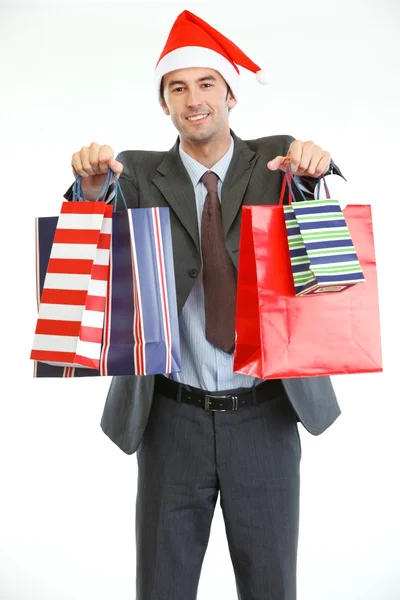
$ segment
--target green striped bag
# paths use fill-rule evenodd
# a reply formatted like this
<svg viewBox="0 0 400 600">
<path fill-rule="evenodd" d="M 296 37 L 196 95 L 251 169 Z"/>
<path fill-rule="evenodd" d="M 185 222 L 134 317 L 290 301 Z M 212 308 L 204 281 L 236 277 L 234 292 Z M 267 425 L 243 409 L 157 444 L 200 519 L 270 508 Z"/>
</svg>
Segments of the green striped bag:
<svg viewBox="0 0 400 600">
<path fill-rule="evenodd" d="M 345 219 L 338 200 L 330 198 L 328 188 L 323 177 L 327 198 L 309 201 L 305 197 L 293 178 L 292 180 L 305 200 L 283 206 L 296 296 L 330 292 L 339 292 L 365 281 Z M 290 183 L 290 175 L 287 170 L 284 180 L 288 180 L 289 194 L 293 200 L 294 198 Z M 318 185 L 318 197 L 320 186 L 320 179 Z"/>
</svg>

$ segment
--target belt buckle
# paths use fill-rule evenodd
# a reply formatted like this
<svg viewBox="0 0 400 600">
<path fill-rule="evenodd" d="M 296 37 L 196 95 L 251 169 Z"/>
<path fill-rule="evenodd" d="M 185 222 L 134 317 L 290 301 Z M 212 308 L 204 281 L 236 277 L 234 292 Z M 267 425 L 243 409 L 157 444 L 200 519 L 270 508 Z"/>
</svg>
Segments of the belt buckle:
<svg viewBox="0 0 400 600">
<path fill-rule="evenodd" d="M 226 412 L 226 409 L 210 408 L 210 399 L 231 398 L 232 400 L 232 410 L 237 410 L 238 408 L 238 400 L 237 396 L 231 395 L 227 395 L 223 396 L 219 395 L 220 396 L 206 394 L 205 397 L 205 410 L 210 411 Z"/>
</svg>

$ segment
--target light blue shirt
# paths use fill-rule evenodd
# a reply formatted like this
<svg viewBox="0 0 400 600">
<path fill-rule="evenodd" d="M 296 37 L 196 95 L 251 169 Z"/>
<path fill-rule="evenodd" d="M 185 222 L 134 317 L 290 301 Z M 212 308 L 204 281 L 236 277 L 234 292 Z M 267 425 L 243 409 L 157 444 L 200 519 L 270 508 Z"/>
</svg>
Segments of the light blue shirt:
<svg viewBox="0 0 400 600">
<path fill-rule="evenodd" d="M 261 382 L 262 380 L 233 372 L 233 355 L 228 354 L 208 342 L 205 336 L 205 320 L 203 275 L 201 269 L 187 300 L 179 316 L 182 370 L 178 373 L 171 374 L 170 377 L 176 381 L 210 391 L 217 391 L 251 387 Z M 218 185 L 217 192 L 220 200 L 222 185 L 233 155 L 234 141 L 231 135 L 231 142 L 229 150 L 214 166 L 209 169 L 190 156 L 179 146 L 180 156 L 194 187 L 200 242 L 201 238 L 200 232 L 202 212 L 207 192 L 206 187 L 200 180 L 206 171 L 211 170 L 218 176 Z"/>
</svg>

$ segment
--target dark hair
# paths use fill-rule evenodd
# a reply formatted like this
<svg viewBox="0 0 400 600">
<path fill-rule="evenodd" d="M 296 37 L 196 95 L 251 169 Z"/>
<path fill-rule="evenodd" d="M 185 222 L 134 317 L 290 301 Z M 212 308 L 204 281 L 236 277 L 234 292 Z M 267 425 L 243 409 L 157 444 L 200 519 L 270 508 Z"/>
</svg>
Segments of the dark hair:
<svg viewBox="0 0 400 600">
<path fill-rule="evenodd" d="M 159 93 L 160 99 L 164 100 L 164 102 L 165 102 L 163 90 L 163 76 L 161 79 Z M 233 96 L 231 89 L 229 85 L 227 83 L 227 92 L 226 98 L 227 100 L 228 96 L 230 92 Z M 228 110 L 229 112 L 233 109 L 229 108 Z"/>
</svg>

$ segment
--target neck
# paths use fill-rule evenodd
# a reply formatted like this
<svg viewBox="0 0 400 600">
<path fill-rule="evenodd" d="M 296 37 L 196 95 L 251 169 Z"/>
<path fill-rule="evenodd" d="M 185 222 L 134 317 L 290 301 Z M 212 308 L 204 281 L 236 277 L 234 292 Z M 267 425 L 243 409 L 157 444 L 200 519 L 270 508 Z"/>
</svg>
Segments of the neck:
<svg viewBox="0 0 400 600">
<path fill-rule="evenodd" d="M 192 142 L 189 140 L 180 137 L 180 143 L 184 151 L 190 156 L 209 169 L 220 160 L 226 153 L 229 149 L 231 141 L 230 136 L 230 130 L 228 129 L 223 135 L 203 142 Z"/>
</svg>

